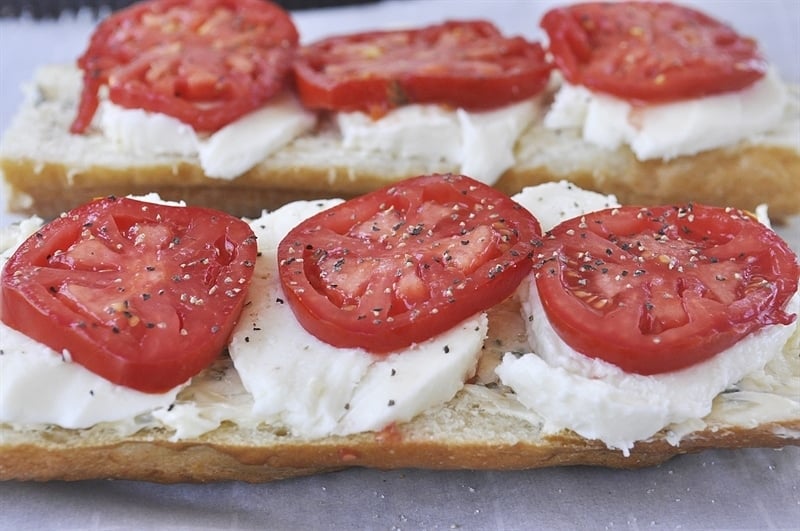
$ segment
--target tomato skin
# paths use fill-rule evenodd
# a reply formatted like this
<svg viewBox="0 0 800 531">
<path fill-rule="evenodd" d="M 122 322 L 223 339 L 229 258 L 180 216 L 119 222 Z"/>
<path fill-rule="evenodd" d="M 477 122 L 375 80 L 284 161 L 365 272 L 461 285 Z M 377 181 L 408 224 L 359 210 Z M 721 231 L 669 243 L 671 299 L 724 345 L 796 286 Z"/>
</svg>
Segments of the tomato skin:
<svg viewBox="0 0 800 531">
<path fill-rule="evenodd" d="M 60 353 L 67 348 L 73 361 L 116 384 L 151 393 L 164 392 L 186 381 L 209 365 L 222 352 L 243 305 L 257 251 L 254 234 L 246 223 L 225 213 L 203 208 L 164 206 L 128 199 L 105 198 L 83 205 L 41 228 L 21 245 L 5 265 L 1 276 L 0 318 L 6 324 Z"/>
<path fill-rule="evenodd" d="M 787 302 L 797 290 L 800 271 L 796 257 L 784 240 L 743 211 L 694 204 L 686 207 L 659 206 L 646 208 L 630 206 L 600 211 L 561 223 L 546 235 L 542 251 L 534 267 L 536 285 L 546 314 L 554 329 L 566 343 L 581 354 L 617 365 L 627 372 L 648 375 L 678 370 L 711 358 L 754 331 L 771 324 L 791 324 L 797 316 L 784 313 Z"/>
<path fill-rule="evenodd" d="M 428 175 L 407 180 L 349 201 L 313 216 L 290 231 L 278 246 L 279 276 L 286 298 L 299 322 L 311 334 L 336 347 L 359 347 L 378 354 L 391 352 L 425 340 L 447 330 L 467 318 L 506 299 L 531 270 L 533 250 L 539 245 L 540 226 L 532 215 L 505 195 L 481 183 L 460 175 Z"/>
<path fill-rule="evenodd" d="M 84 86 L 77 115 L 70 129 L 72 133 L 82 133 L 87 129 L 98 106 L 98 91 L 102 85 L 109 85 L 109 99 L 120 106 L 167 114 L 203 132 L 213 132 L 260 106 L 287 86 L 293 56 L 300 37 L 289 15 L 276 4 L 261 0 L 148 0 L 114 13 L 100 23 L 93 34 L 87 49 L 77 62 L 84 73 Z"/>
<path fill-rule="evenodd" d="M 766 61 L 761 55 L 754 40 L 740 36 L 732 28 L 694 9 L 669 3 L 651 2 L 594 2 L 573 5 L 548 11 L 539 23 L 549 36 L 549 50 L 566 80 L 575 85 L 583 85 L 592 90 L 610 94 L 635 103 L 655 103 L 695 98 L 743 89 L 762 78 L 766 71 Z"/>
<path fill-rule="evenodd" d="M 300 48 L 293 68 L 296 87 L 303 103 L 309 108 L 340 111 L 364 111 L 378 116 L 398 106 L 414 103 L 436 103 L 473 110 L 494 108 L 531 97 L 543 90 L 549 78 L 550 69 L 541 46 L 518 37 L 505 39 L 494 25 L 485 21 L 450 21 L 440 24 L 412 30 L 366 32 L 328 38 Z"/>
</svg>

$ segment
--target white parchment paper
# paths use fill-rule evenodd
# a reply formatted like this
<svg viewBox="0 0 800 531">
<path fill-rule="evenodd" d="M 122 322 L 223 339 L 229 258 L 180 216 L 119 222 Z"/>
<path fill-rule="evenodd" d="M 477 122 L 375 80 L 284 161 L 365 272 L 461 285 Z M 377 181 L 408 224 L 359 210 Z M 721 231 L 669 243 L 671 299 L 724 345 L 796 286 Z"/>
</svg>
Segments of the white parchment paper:
<svg viewBox="0 0 800 531">
<path fill-rule="evenodd" d="M 123 481 L 53 482 L 42 484 L 12 482 L 0 483 L 0 529 L 579 529 L 800 529 L 800 447 L 781 450 L 763 449 L 707 452 L 677 458 L 661 466 L 631 472 L 582 467 L 506 472 L 460 471 L 383 471 L 358 469 L 261 485 L 226 483 L 203 485 L 161 485 Z M 305 41 L 352 30 L 431 23 L 448 19 L 489 18 L 507 32 L 539 38 L 538 19 L 554 1 L 470 0 L 404 0 L 358 6 L 299 12 L 294 16 Z M 5 130 L 22 98 L 19 88 L 40 64 L 72 61 L 82 52 L 94 22 L 88 12 L 77 16 L 49 22 L 0 19 L 0 130 Z M 758 38 L 763 49 L 787 80 L 800 83 L 800 0 L 698 0 L 689 2 L 734 25 L 741 32 Z M 800 250 L 800 220 L 779 231 Z M 16 218 L 2 211 L 3 226 Z"/>
</svg>

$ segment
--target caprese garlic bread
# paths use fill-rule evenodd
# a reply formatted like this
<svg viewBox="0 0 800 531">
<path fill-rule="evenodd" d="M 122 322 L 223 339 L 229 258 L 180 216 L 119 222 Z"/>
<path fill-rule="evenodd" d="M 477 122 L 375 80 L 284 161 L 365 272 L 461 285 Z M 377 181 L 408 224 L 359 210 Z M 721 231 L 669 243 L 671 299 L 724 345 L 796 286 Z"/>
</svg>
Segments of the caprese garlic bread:
<svg viewBox="0 0 800 531">
<path fill-rule="evenodd" d="M 511 195 L 530 185 L 567 179 L 589 189 L 617 195 L 625 204 L 696 203 L 751 209 L 766 203 L 776 220 L 800 212 L 800 92 L 783 82 L 753 39 L 696 10 L 668 3 L 632 2 L 565 5 L 543 14 L 531 3 L 531 36 L 542 26 L 546 40 L 508 35 L 487 20 L 450 20 L 421 27 L 364 31 L 312 40 L 299 37 L 290 15 L 271 3 L 252 0 L 235 6 L 224 1 L 148 0 L 112 15 L 98 25 L 77 65 L 46 66 L 39 70 L 21 109 L 0 143 L 0 169 L 9 188 L 9 209 L 51 217 L 97 196 L 158 192 L 165 198 L 180 199 L 251 217 L 295 199 L 352 197 L 414 175 L 447 172 L 464 173 Z"/>
<path fill-rule="evenodd" d="M 515 469 L 570 464 L 636 467 L 659 463 L 676 454 L 711 448 L 800 445 L 800 348 L 797 256 L 769 228 L 747 212 L 697 204 L 663 207 L 621 207 L 614 197 L 581 190 L 563 181 L 530 188 L 511 198 L 472 178 L 444 173 L 408 179 L 355 199 L 291 203 L 247 223 L 205 210 L 125 199 L 92 202 L 41 228 L 36 219 L 24 225 L 33 235 L 5 245 L 0 370 L 0 477 L 43 480 L 112 477 L 159 481 L 270 480 L 352 466 Z M 201 355 L 205 369 L 165 393 L 111 378 L 85 364 L 76 344 L 48 340 L 94 330 L 89 346 L 127 353 L 130 341 L 141 345 L 132 362 L 151 359 L 164 346 L 151 331 L 168 335 L 167 345 L 179 347 L 199 327 L 202 334 L 228 338 L 215 360 Z M 19 329 L 13 318 L 19 309 L 58 306 L 80 315 L 87 328 L 52 311 L 41 316 L 46 335 Z M 14 271 L 29 271 L 41 299 L 14 296 L 22 283 Z M 146 327 L 178 316 L 181 325 Z M 84 287 L 101 285 L 101 298 Z M 123 413 L 107 404 L 120 400 Z M 47 380 L 47 390 L 30 384 Z"/>
</svg>

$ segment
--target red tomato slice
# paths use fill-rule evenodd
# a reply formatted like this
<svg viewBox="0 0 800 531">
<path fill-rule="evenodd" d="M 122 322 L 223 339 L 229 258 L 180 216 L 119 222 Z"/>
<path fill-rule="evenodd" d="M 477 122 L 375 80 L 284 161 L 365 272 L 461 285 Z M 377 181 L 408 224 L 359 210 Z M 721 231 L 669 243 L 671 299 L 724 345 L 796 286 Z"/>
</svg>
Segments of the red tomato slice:
<svg viewBox="0 0 800 531">
<path fill-rule="evenodd" d="M 541 46 L 518 37 L 505 39 L 493 24 L 483 21 L 450 21 L 442 24 L 406 31 L 376 31 L 329 38 L 301 48 L 294 66 L 296 86 L 303 102 L 307 107 L 339 111 L 365 111 L 377 115 L 406 103 L 437 103 L 469 109 L 485 109 L 501 106 L 530 97 L 540 92 L 548 81 L 550 69 Z"/>
<path fill-rule="evenodd" d="M 540 226 L 534 217 L 507 196 L 467 177 L 455 175 L 431 175 L 410 179 L 349 201 L 309 218 L 289 232 L 278 248 L 280 280 L 291 307 L 302 326 L 321 340 L 338 347 L 360 347 L 376 353 L 386 353 L 428 339 L 508 297 L 532 268 L 532 252 L 539 243 Z"/>
<path fill-rule="evenodd" d="M 249 225 L 227 214 L 205 208 L 164 206 L 127 199 L 106 198 L 86 204 L 51 222 L 24 242 L 10 259 L 2 272 L 1 321 L 59 352 L 68 349 L 74 361 L 114 383 L 147 392 L 162 392 L 182 383 L 209 365 L 222 351 L 241 310 L 258 249 Z"/>
<path fill-rule="evenodd" d="M 615 364 L 629 373 L 650 374 L 674 371 L 708 359 L 757 329 L 774 323 L 791 324 L 797 316 L 785 314 L 786 303 L 797 290 L 799 270 L 796 257 L 783 240 L 743 211 L 697 205 L 685 207 L 624 207 L 597 212 L 559 224 L 547 237 L 535 268 L 536 284 L 546 313 L 559 336 L 577 352 Z"/>
<path fill-rule="evenodd" d="M 623 2 L 619 3 L 586 3 L 550 10 L 540 23 L 549 36 L 551 53 L 557 66 L 569 82 L 632 101 L 661 102 L 693 98 L 743 89 L 764 76 L 766 65 L 754 40 L 740 36 L 730 27 L 696 10 L 667 3 L 647 2 Z"/>
<path fill-rule="evenodd" d="M 99 24 L 78 64 L 84 70 L 84 85 L 78 112 L 71 128 L 72 133 L 83 133 L 89 125 L 98 105 L 98 89 L 108 84 L 110 101 L 127 108 L 139 108 L 172 116 L 200 131 L 214 131 L 262 105 L 286 86 L 293 56 L 299 37 L 290 15 L 276 4 L 260 0 L 148 0 L 114 13 Z"/>
</svg>

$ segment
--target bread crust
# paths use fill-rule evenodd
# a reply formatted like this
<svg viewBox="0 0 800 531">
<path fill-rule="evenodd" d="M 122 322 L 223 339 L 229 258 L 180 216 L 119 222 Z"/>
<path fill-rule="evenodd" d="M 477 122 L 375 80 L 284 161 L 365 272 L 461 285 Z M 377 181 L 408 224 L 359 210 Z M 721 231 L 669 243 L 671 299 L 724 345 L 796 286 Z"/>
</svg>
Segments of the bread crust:
<svg viewBox="0 0 800 531">
<path fill-rule="evenodd" d="M 265 482 L 355 467 L 385 469 L 418 468 L 441 470 L 516 470 L 579 465 L 632 469 L 658 465 L 678 455 L 713 449 L 760 447 L 775 448 L 800 444 L 800 420 L 765 424 L 753 429 L 709 427 L 673 446 L 662 437 L 636 444 L 628 457 L 596 441 L 588 441 L 570 432 L 542 438 L 533 431 L 530 436 L 510 443 L 478 438 L 456 441 L 440 437 L 427 437 L 414 429 L 423 419 L 395 429 L 390 433 L 371 433 L 309 441 L 288 437 L 282 442 L 262 441 L 264 435 L 228 425 L 197 439 L 173 442 L 164 434 L 152 430 L 116 440 L 86 439 L 68 430 L 49 429 L 46 437 L 41 433 L 28 435 L 28 442 L 13 442 L 26 434 L 5 435 L 0 446 L 0 480 L 50 481 L 108 478 L 138 480 L 162 483 L 231 481 Z M 795 433 L 788 438 L 775 433 Z"/>
<path fill-rule="evenodd" d="M 234 180 L 206 178 L 197 161 L 163 156 L 146 161 L 116 152 L 96 137 L 67 134 L 80 84 L 74 68 L 61 66 L 39 71 L 35 94 L 29 97 L 5 136 L 0 151 L 0 170 L 7 186 L 10 212 L 51 218 L 94 197 L 158 192 L 164 198 L 223 209 L 237 216 L 257 217 L 263 209 L 273 209 L 292 200 L 356 196 L 401 179 L 427 173 L 458 172 L 458 166 L 443 161 L 418 158 L 401 158 L 383 153 L 366 153 L 345 146 L 333 126 L 325 120 L 313 133 L 305 134 Z M 768 204 L 771 215 L 778 220 L 800 212 L 800 145 L 758 144 L 744 141 L 734 146 L 668 160 L 638 161 L 627 146 L 612 151 L 586 145 L 575 131 L 546 129 L 539 120 L 523 133 L 515 146 L 516 162 L 495 184 L 501 190 L 511 195 L 526 186 L 565 179 L 587 189 L 614 194 L 625 204 L 684 203 L 690 201 L 753 210 L 758 204 Z M 796 87 L 790 90 L 791 102 L 786 112 L 800 122 L 800 92 Z"/>
</svg>

